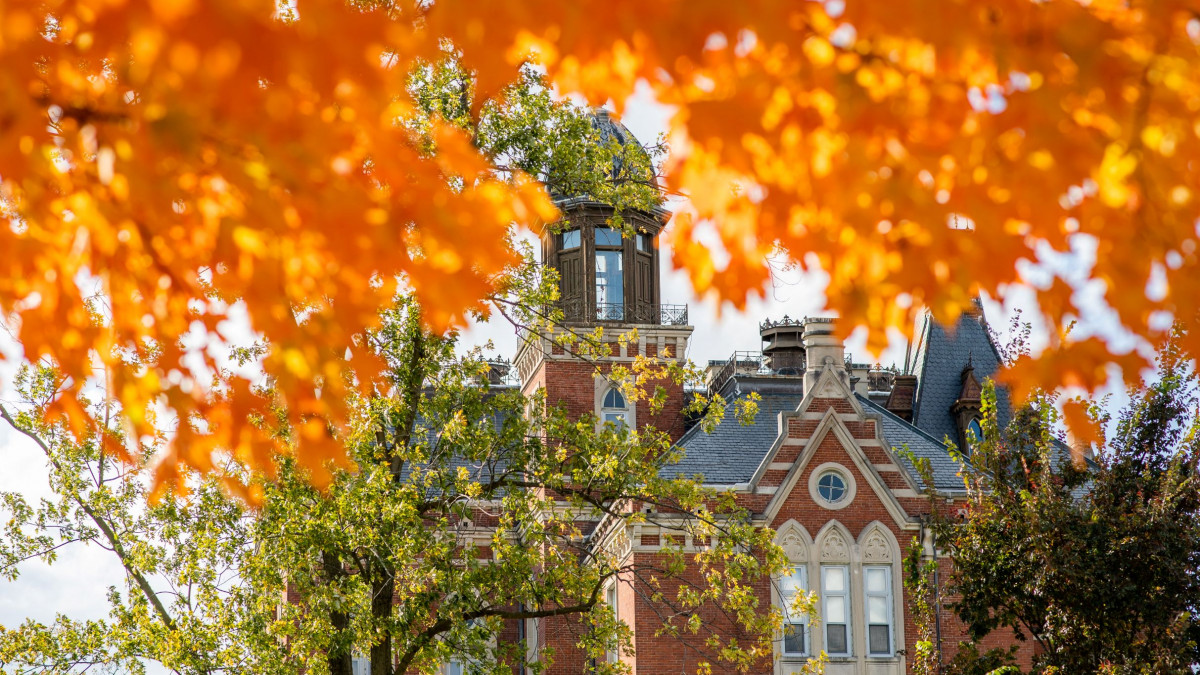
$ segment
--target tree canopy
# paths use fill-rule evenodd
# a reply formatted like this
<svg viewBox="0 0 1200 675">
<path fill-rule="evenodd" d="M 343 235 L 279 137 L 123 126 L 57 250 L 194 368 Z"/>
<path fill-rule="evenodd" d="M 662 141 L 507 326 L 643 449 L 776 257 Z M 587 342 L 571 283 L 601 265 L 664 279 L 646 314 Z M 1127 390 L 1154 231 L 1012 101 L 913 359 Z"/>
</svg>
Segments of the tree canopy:
<svg viewBox="0 0 1200 675">
<path fill-rule="evenodd" d="M 1011 660 L 1014 650 L 976 648 L 983 636 L 997 630 L 1037 644 L 1033 654 L 1034 673 L 1191 673 L 1200 658 L 1200 581 L 1196 574 L 1200 561 L 1200 424 L 1197 419 L 1197 381 L 1194 369 L 1171 342 L 1159 357 L 1159 380 L 1136 392 L 1132 402 L 1114 419 L 1113 432 L 1099 447 L 1094 461 L 1075 461 L 1056 433 L 1055 397 L 1041 393 L 1033 404 L 1017 412 L 1006 429 L 997 424 L 994 387 L 987 384 L 983 436 L 970 450 L 970 466 L 964 468 L 968 496 L 960 516 L 935 507 L 932 527 L 938 545 L 955 567 L 942 594 L 949 608 L 961 619 L 973 644 L 964 643 L 948 672 L 983 675 Z M 913 574 L 918 602 L 931 598 L 928 578 Z M 928 647 L 923 653 L 923 673 L 936 672 Z M 1090 407 L 1102 423 L 1108 421 L 1103 405 Z M 927 603 L 920 607 L 927 620 L 933 608 Z"/>
<path fill-rule="evenodd" d="M 244 308 L 252 328 L 270 344 L 261 364 L 286 396 L 307 465 L 347 461 L 324 424 L 345 425 L 347 392 L 379 381 L 384 366 L 362 342 L 399 286 L 416 293 L 430 328 L 439 332 L 484 309 L 505 267 L 518 260 L 508 240 L 513 222 L 537 228 L 558 216 L 541 184 L 546 164 L 510 162 L 502 144 L 490 145 L 482 119 L 517 104 L 511 92 L 536 66 L 557 93 L 620 106 L 640 86 L 674 111 L 661 187 L 688 198 L 669 233 L 675 264 L 688 269 L 696 289 L 739 304 L 765 290 L 768 254 L 781 249 L 799 265 L 829 273 L 826 300 L 845 328 L 868 325 L 873 347 L 882 345 L 887 327 L 908 331 L 921 305 L 949 321 L 981 291 L 998 296 L 1046 251 L 1065 251 L 1078 234 L 1096 241 L 1096 261 L 1085 277 L 1100 284 L 1122 328 L 1152 344 L 1162 344 L 1172 317 L 1194 327 L 1200 293 L 1196 246 L 1200 18 L 1187 0 L 863 2 L 529 0 L 483 3 L 462 0 L 325 2 L 104 0 L 20 0 L 6 3 L 0 19 L 0 197 L 0 306 L 31 360 L 51 355 L 70 379 L 51 412 L 67 415 L 78 433 L 95 424 L 79 400 L 86 380 L 102 362 L 134 431 L 119 452 L 136 455 L 153 400 L 198 429 L 181 424 L 173 460 L 159 465 L 162 485 L 174 480 L 180 463 L 205 470 L 221 446 L 259 467 L 272 468 L 274 443 L 244 420 L 263 408 L 244 375 L 230 379 L 230 396 L 209 396 L 216 360 L 207 347 L 227 342 L 227 321 Z M 1035 290 L 1051 331 L 1052 349 L 1010 368 L 1018 387 L 1103 384 L 1110 362 L 1132 377 L 1147 363 L 1137 353 L 1113 354 L 1100 337 L 1070 338 L 1065 329 L 1079 312 L 1071 284 L 1058 277 Z M 448 60 L 464 74 L 454 95 L 423 97 L 411 85 Z M 699 244 L 697 227 L 714 226 L 724 252 Z M 1187 347 L 1195 354 L 1200 330 L 1192 330 Z M 348 361 L 358 378 L 341 377 Z"/>
<path fill-rule="evenodd" d="M 0 663 L 10 672 L 140 672 L 148 661 L 180 673 L 319 673 L 350 675 L 352 654 L 369 657 L 372 673 L 439 673 L 451 657 L 475 673 L 545 672 L 554 662 L 599 661 L 589 672 L 616 675 L 629 669 L 605 655 L 632 646 L 631 634 L 606 603 L 606 588 L 617 583 L 661 611 L 659 630 L 678 637 L 681 647 L 706 655 L 709 669 L 744 672 L 770 658 L 780 616 L 776 608 L 760 607 L 755 589 L 788 565 L 770 530 L 755 526 L 730 494 L 718 493 L 670 471 L 679 456 L 667 432 L 572 417 L 564 408 L 497 382 L 479 349 L 456 357 L 454 340 L 425 330 L 418 305 L 402 297 L 370 335 L 370 346 L 387 364 L 388 391 L 350 400 L 351 424 L 343 437 L 352 468 L 333 470 L 329 490 L 318 490 L 304 465 L 286 456 L 272 479 L 259 472 L 246 478 L 261 493 L 257 510 L 228 493 L 216 474 L 190 478 L 190 496 L 148 504 L 146 477 L 105 451 L 102 435 L 123 433 L 104 392 L 94 392 L 88 409 L 114 425 L 77 439 L 64 422 L 47 422 L 45 412 L 68 381 L 53 367 L 26 368 L 17 379 L 17 402 L 0 404 L 0 420 L 32 439 L 45 456 L 52 495 L 36 504 L 19 492 L 0 492 L 0 511 L 8 521 L 0 535 L 0 578 L 15 582 L 30 560 L 52 563 L 66 547 L 93 544 L 107 549 L 123 567 L 125 586 L 109 589 L 109 615 L 90 620 L 59 614 L 53 622 L 0 626 Z M 663 528 L 661 556 L 629 557 L 633 529 L 643 523 Z M 561 641 L 542 643 L 514 628 L 526 619 L 559 621 Z M 274 407 L 268 425 L 286 446 L 297 440 L 284 411 Z M 653 379 L 684 376 L 678 366 L 659 364 L 641 370 Z M 647 387 L 629 394 L 644 397 L 653 412 L 663 407 Z M 702 610 L 722 612 L 729 623 L 701 622 Z M 248 474 L 246 468 L 229 459 L 226 474 Z M 161 452 L 167 435 L 159 434 L 150 449 Z M 272 390 L 258 392 L 278 404 Z"/>
</svg>

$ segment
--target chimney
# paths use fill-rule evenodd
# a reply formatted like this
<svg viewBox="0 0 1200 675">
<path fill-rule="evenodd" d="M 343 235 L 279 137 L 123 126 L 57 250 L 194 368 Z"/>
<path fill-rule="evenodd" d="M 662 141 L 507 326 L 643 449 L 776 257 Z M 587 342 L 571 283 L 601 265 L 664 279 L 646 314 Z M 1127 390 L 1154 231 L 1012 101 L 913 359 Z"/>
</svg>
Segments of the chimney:
<svg viewBox="0 0 1200 675">
<path fill-rule="evenodd" d="M 844 344 L 836 335 L 834 329 L 834 318 L 807 318 L 804 325 L 803 344 L 806 354 L 807 368 L 805 374 L 805 391 L 812 391 L 822 371 L 827 364 L 834 366 L 848 386 L 848 374 L 846 370 Z"/>
<path fill-rule="evenodd" d="M 861 396 L 865 397 L 869 397 L 869 383 L 870 365 L 859 363 L 849 363 L 851 387 L 853 391 Z"/>
<path fill-rule="evenodd" d="M 917 386 L 917 376 L 909 374 L 898 374 L 894 378 L 891 391 L 885 406 L 890 412 L 907 421 L 913 422 L 914 402 Z"/>
</svg>

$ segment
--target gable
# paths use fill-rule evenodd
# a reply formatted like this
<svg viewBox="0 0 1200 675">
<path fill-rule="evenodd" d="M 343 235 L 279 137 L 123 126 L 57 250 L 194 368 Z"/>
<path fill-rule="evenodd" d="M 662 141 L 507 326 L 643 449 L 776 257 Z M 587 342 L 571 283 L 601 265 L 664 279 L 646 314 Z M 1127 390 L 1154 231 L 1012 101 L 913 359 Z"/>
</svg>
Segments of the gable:
<svg viewBox="0 0 1200 675">
<path fill-rule="evenodd" d="M 872 438 L 858 439 L 836 411 L 831 408 L 825 412 L 816 430 L 803 444 L 797 457 L 777 486 L 767 486 L 771 476 L 765 473 L 762 480 L 752 488 L 774 488 L 763 515 L 767 522 L 772 523 L 780 519 L 801 518 L 810 522 L 817 516 L 846 523 L 853 531 L 873 520 L 887 520 L 900 527 L 913 526 L 907 512 L 897 499 L 896 490 L 916 495 L 899 471 L 891 472 L 890 480 L 882 476 L 862 443 L 882 453 L 883 447 L 874 436 L 872 423 Z M 820 498 L 818 480 L 828 470 L 844 478 L 846 494 L 841 501 L 831 504 Z"/>
<path fill-rule="evenodd" d="M 752 492 L 772 495 L 763 513 L 768 522 L 774 522 L 784 509 L 835 513 L 852 507 L 855 514 L 871 514 L 867 520 L 887 519 L 903 527 L 910 523 L 909 515 L 897 499 L 898 492 L 907 497 L 916 497 L 916 485 L 881 438 L 878 420 L 868 415 L 849 387 L 840 369 L 828 364 L 820 373 L 796 411 L 781 416 L 781 430 L 775 444 L 763 460 L 750 485 Z M 827 467 L 835 467 L 847 480 L 850 494 L 842 507 L 821 502 L 815 497 L 818 474 Z"/>
</svg>

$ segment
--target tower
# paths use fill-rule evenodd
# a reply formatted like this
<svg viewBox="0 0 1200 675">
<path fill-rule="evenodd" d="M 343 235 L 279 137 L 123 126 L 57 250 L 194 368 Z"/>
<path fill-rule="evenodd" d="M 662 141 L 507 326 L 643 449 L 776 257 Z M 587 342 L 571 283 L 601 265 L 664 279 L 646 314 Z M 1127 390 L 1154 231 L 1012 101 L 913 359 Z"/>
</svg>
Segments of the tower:
<svg viewBox="0 0 1200 675">
<path fill-rule="evenodd" d="M 762 350 L 763 357 L 767 360 L 767 368 L 780 375 L 803 375 L 806 368 L 806 355 L 803 341 L 804 321 L 785 316 L 780 321 L 767 320 L 760 324 L 760 335 L 763 343 Z"/>
<path fill-rule="evenodd" d="M 564 404 L 572 416 L 594 414 L 602 421 L 622 422 L 634 426 L 653 424 L 677 437 L 682 433 L 683 386 L 670 382 L 659 383 L 667 392 L 667 402 L 660 413 L 652 417 L 645 403 L 630 404 L 606 377 L 614 365 L 630 365 L 637 356 L 683 359 L 692 328 L 688 323 L 687 305 L 662 303 L 657 238 L 670 213 L 659 206 L 650 211 L 630 210 L 620 213 L 624 229 L 611 228 L 615 209 L 587 195 L 556 195 L 555 201 L 565 221 L 545 228 L 540 243 L 545 264 L 558 270 L 560 278 L 560 306 L 565 322 L 548 333 L 532 336 L 520 346 L 515 361 L 525 395 L 545 387 L 549 405 Z M 557 331 L 588 333 L 601 326 L 612 353 L 589 360 L 564 350 L 552 339 Z M 592 122 L 602 139 L 615 141 L 627 152 L 644 153 L 633 135 L 601 109 L 593 113 Z M 613 167 L 613 178 L 624 178 L 633 168 L 618 157 Z M 618 337 L 636 328 L 637 340 L 621 346 Z M 652 181 L 653 175 L 638 178 Z"/>
</svg>

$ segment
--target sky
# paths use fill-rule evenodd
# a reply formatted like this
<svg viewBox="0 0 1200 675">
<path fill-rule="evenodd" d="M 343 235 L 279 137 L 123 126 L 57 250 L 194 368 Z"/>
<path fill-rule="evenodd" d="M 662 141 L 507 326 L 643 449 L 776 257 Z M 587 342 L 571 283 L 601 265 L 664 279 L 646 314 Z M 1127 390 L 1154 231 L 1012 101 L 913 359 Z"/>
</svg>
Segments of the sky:
<svg viewBox="0 0 1200 675">
<path fill-rule="evenodd" d="M 803 274 L 794 272 L 780 275 L 763 300 L 751 299 L 742 311 L 729 304 L 696 297 L 685 274 L 669 267 L 669 249 L 662 249 L 662 298 L 664 303 L 688 303 L 690 322 L 696 328 L 686 357 L 703 366 L 708 360 L 728 358 L 734 350 L 759 350 L 758 324 L 765 319 L 822 315 L 824 275 L 820 273 Z M 52 567 L 36 561 L 22 565 L 22 576 L 14 583 L 0 582 L 0 625 L 14 627 L 27 618 L 49 623 L 60 612 L 77 619 L 99 619 L 107 614 L 106 590 L 110 586 L 124 587 L 121 568 L 111 553 L 95 546 L 74 546 L 62 550 L 60 558 Z M 1071 253 L 1049 255 L 1042 266 L 1030 265 L 1026 273 L 1031 283 L 1043 283 L 1051 273 L 1077 280 L 1082 303 L 1093 309 L 1086 316 L 1080 331 L 1102 333 L 1121 349 L 1129 348 L 1104 306 L 1102 290 L 1082 283 L 1094 256 L 1086 239 L 1077 240 Z M 0 491 L 20 491 L 33 501 L 49 493 L 43 457 L 33 444 L 0 423 L 0 455 L 4 461 L 0 474 Z M 639 95 L 630 101 L 622 121 L 638 139 L 648 143 L 666 130 L 670 111 Z M 1014 309 L 1025 309 L 1025 318 L 1034 319 L 1037 313 L 1030 289 L 1008 288 L 1003 303 L 985 299 L 985 314 L 994 327 L 1005 328 Z M 511 359 L 518 343 L 508 324 L 472 325 L 462 336 L 464 346 L 493 342 L 496 355 Z M 0 361 L 0 401 L 12 403 L 11 381 L 15 369 L 13 358 L 19 354 L 11 339 L 0 332 L 0 351 L 10 358 Z M 897 332 L 888 349 L 877 360 L 884 365 L 902 365 L 906 345 Z M 860 362 L 877 361 L 865 352 L 865 334 L 859 331 L 847 344 L 847 352 Z M 1035 322 L 1034 349 L 1046 341 Z"/>
</svg>

